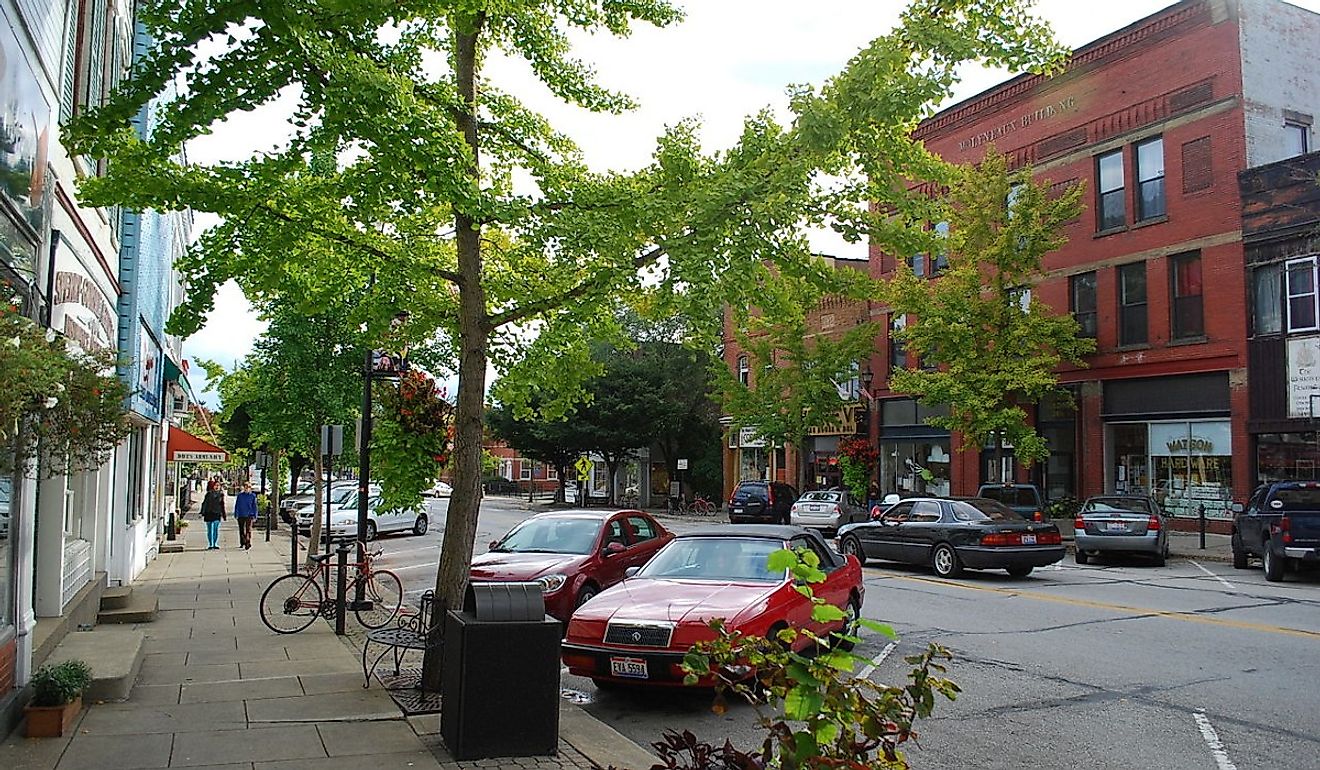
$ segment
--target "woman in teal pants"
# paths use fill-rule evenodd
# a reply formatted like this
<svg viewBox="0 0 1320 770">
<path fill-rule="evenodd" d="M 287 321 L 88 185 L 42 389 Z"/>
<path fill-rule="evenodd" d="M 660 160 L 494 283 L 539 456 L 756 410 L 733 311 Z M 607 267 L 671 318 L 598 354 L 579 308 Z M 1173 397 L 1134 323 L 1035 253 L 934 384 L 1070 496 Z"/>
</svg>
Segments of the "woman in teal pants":
<svg viewBox="0 0 1320 770">
<path fill-rule="evenodd" d="M 201 514 L 207 529 L 208 550 L 219 549 L 220 522 L 226 518 L 224 495 L 217 482 L 213 481 L 208 484 L 208 490 L 201 506 Z"/>
</svg>

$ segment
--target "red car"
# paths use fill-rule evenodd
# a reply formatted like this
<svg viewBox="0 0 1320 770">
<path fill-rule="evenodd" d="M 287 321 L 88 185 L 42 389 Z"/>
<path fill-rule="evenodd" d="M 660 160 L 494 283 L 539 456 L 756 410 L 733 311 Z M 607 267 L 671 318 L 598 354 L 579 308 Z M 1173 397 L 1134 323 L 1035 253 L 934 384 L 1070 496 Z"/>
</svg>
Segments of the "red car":
<svg viewBox="0 0 1320 770">
<path fill-rule="evenodd" d="M 855 556 L 844 557 L 831 549 L 818 532 L 800 527 L 779 525 L 735 525 L 680 534 L 634 575 L 573 612 L 562 647 L 562 660 L 573 674 L 588 677 L 599 684 L 631 683 L 681 686 L 684 675 L 680 665 L 687 650 L 696 642 L 715 638 L 708 622 L 723 617 L 727 628 L 764 637 L 786 627 L 808 628 L 822 636 L 845 627 L 854 633 L 864 597 L 861 565 Z M 812 603 L 797 591 L 787 571 L 772 574 L 768 567 L 769 554 L 784 548 L 805 548 L 817 553 L 826 581 L 812 586 L 816 596 L 845 610 L 847 618 L 840 623 L 820 624 L 812 620 Z M 812 642 L 800 636 L 796 645 L 803 648 Z"/>
<path fill-rule="evenodd" d="M 673 535 L 647 514 L 636 510 L 608 511 L 573 510 L 540 514 L 518 524 L 501 539 L 491 543 L 489 552 L 473 558 L 469 579 L 475 582 L 536 581 L 541 583 L 547 613 L 566 623 L 575 608 L 622 580 L 627 569 L 643 565 L 663 546 L 673 539 Z"/>
</svg>

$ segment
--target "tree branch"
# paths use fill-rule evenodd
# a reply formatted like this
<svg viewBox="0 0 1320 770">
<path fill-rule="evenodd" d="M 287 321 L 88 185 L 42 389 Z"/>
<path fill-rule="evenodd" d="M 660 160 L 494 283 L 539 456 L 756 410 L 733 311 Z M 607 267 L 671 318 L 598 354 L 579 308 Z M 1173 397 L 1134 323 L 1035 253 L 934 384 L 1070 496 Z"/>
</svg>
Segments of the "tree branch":
<svg viewBox="0 0 1320 770">
<path fill-rule="evenodd" d="M 613 278 L 612 274 L 606 271 L 600 271 L 577 284 L 562 291 L 494 315 L 488 315 L 484 323 L 488 332 L 500 327 L 558 307 L 572 299 L 586 295 L 605 284 Z M 634 269 L 639 270 L 656 263 L 665 252 L 664 246 L 657 245 L 651 249 L 636 256 L 633 261 Z"/>
</svg>

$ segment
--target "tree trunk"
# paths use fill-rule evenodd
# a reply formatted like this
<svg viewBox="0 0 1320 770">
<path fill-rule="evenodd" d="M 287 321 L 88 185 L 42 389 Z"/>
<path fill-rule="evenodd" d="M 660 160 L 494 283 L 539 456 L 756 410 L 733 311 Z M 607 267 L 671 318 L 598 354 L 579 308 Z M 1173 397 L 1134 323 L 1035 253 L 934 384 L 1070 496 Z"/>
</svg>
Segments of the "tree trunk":
<svg viewBox="0 0 1320 770">
<path fill-rule="evenodd" d="M 307 564 L 311 565 L 311 557 L 319 553 L 319 548 L 325 515 L 323 493 L 323 467 L 322 458 L 318 451 L 313 463 L 315 478 L 313 489 L 314 500 L 313 509 L 316 513 L 312 518 L 311 527 L 307 551 Z"/>
<path fill-rule="evenodd" d="M 805 440 L 792 443 L 798 456 L 797 457 L 795 480 L 799 494 L 806 490 L 807 471 L 806 462 L 807 454 L 805 450 Z"/>
<path fill-rule="evenodd" d="M 290 487 L 290 495 L 297 494 L 297 487 L 302 470 L 306 467 L 307 463 L 306 459 L 300 455 L 291 454 L 289 459 L 291 472 Z"/>
<path fill-rule="evenodd" d="M 608 482 L 607 483 L 607 505 L 614 506 L 616 499 L 617 471 L 622 459 L 608 453 L 604 453 L 603 456 L 607 469 Z"/>
<path fill-rule="evenodd" d="M 453 458 L 453 486 L 435 584 L 434 619 L 440 620 L 448 609 L 461 607 L 468 579 L 479 514 L 482 448 L 488 333 L 479 224 L 459 204 L 454 207 L 456 249 L 460 278 L 458 331 L 460 352 Z M 457 122 L 471 153 L 469 160 L 470 195 L 477 195 L 480 181 L 476 103 L 477 42 L 483 18 L 479 13 L 467 29 L 455 24 L 455 66 L 459 97 L 464 101 L 464 109 L 458 111 Z M 442 675 L 437 645 L 431 644 L 424 655 L 422 690 L 438 693 Z"/>
</svg>

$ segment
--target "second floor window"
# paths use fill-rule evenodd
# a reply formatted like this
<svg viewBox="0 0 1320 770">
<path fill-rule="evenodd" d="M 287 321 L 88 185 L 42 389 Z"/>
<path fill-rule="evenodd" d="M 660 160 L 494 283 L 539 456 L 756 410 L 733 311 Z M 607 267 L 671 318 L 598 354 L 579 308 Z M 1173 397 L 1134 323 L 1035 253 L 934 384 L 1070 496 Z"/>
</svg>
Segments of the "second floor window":
<svg viewBox="0 0 1320 770">
<path fill-rule="evenodd" d="M 1292 260 L 1287 263 L 1287 290 L 1288 330 L 1293 332 L 1317 329 L 1317 293 L 1315 256 Z"/>
<path fill-rule="evenodd" d="M 913 273 L 916 277 L 925 277 L 927 272 L 926 267 L 926 263 L 927 259 L 926 255 L 922 253 L 912 255 L 910 262 L 910 266 Z"/>
<path fill-rule="evenodd" d="M 1102 231 L 1120 227 L 1126 223 L 1125 214 L 1124 173 L 1122 151 L 1117 150 L 1098 157 L 1097 163 L 1099 204 L 1098 209 L 1098 228 Z"/>
<path fill-rule="evenodd" d="M 1097 337 L 1097 328 L 1096 273 L 1094 271 L 1070 277 L 1070 297 L 1072 314 L 1079 327 L 1079 336 L 1093 338 Z"/>
<path fill-rule="evenodd" d="M 739 383 L 744 386 L 749 386 L 750 374 L 749 360 L 746 355 L 742 355 L 737 358 L 738 378 Z"/>
<path fill-rule="evenodd" d="M 943 272 L 949 268 L 949 260 L 948 255 L 947 240 L 949 236 L 949 223 L 946 221 L 935 223 L 934 230 L 936 234 L 941 241 L 941 246 L 937 248 L 932 259 L 932 275 L 937 275 Z"/>
<path fill-rule="evenodd" d="M 1145 262 L 1139 262 L 1118 267 L 1119 299 L 1119 345 L 1124 346 L 1144 344 L 1147 342 L 1147 315 L 1146 266 Z"/>
<path fill-rule="evenodd" d="M 1172 307 L 1171 312 L 1171 338 L 1177 340 L 1204 337 L 1203 299 L 1203 286 L 1200 254 L 1195 253 L 1175 256 L 1171 260 Z"/>
<path fill-rule="evenodd" d="M 1257 335 L 1276 334 L 1282 332 L 1282 308 L 1280 299 L 1282 294 L 1282 264 L 1276 263 L 1254 268 L 1252 272 L 1252 332 Z"/>
<path fill-rule="evenodd" d="M 1136 174 L 1138 178 L 1137 217 L 1139 221 L 1160 217 L 1166 214 L 1165 198 L 1163 141 L 1161 136 L 1136 145 Z"/>
<path fill-rule="evenodd" d="M 891 367 L 895 369 L 900 368 L 906 368 L 907 362 L 904 342 L 896 334 L 907 327 L 907 315 L 893 315 L 890 321 L 890 343 Z"/>
<path fill-rule="evenodd" d="M 1284 123 L 1285 139 L 1284 157 L 1293 157 L 1309 153 L 1309 140 L 1310 126 L 1297 122 L 1288 122 Z"/>
</svg>

